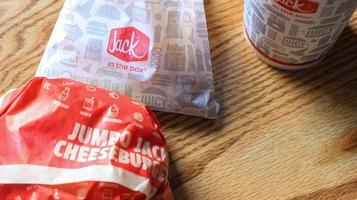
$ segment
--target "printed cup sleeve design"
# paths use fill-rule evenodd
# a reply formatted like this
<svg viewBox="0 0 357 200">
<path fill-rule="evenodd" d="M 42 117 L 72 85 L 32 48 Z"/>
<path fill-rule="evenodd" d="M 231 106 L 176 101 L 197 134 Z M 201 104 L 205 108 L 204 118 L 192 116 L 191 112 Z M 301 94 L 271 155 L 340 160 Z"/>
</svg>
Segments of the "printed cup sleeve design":
<svg viewBox="0 0 357 200">
<path fill-rule="evenodd" d="M 289 1 L 283 0 L 268 0 L 264 1 L 246 0 L 244 14 L 244 28 L 247 39 L 255 51 L 264 61 L 271 65 L 286 69 L 298 69 L 307 67 L 318 63 L 328 52 L 344 29 L 357 5 L 357 1 L 351 0 L 293 0 Z M 273 41 L 276 45 L 271 45 Z M 267 43 L 270 39 L 272 42 Z"/>
</svg>

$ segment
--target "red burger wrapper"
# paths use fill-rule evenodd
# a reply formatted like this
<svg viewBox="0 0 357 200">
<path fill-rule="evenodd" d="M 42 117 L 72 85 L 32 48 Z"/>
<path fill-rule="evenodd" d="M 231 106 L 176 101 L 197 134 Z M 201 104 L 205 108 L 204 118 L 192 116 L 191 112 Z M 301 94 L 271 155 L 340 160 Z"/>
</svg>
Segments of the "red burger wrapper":
<svg viewBox="0 0 357 200">
<path fill-rule="evenodd" d="M 24 86 L 8 93 L 0 99 L 0 195 L 1 199 L 41 199 L 106 200 L 140 200 L 144 199 L 161 200 L 172 200 L 172 194 L 168 181 L 168 153 L 164 137 L 158 121 L 154 114 L 144 105 L 122 95 L 79 83 L 71 80 L 60 79 L 35 78 Z"/>
</svg>

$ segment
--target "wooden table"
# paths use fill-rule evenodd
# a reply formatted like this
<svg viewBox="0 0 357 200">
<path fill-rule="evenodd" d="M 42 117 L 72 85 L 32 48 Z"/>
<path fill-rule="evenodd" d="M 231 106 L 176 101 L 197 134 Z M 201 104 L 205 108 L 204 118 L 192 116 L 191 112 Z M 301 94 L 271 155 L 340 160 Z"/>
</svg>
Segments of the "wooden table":
<svg viewBox="0 0 357 200">
<path fill-rule="evenodd" d="M 165 131 L 171 154 L 171 183 L 176 199 L 194 200 L 215 199 L 263 200 L 268 199 L 278 200 L 293 199 L 298 200 L 313 199 L 350 200 L 357 199 L 357 12 L 330 56 L 320 67 L 298 72 L 287 72 L 274 69 L 269 67 L 256 58 L 245 42 L 242 30 L 243 0 L 210 0 L 206 2 L 215 75 L 217 97 L 222 105 L 219 121 L 214 121 L 171 114 L 158 113 Z M 0 4 L 0 93 L 23 84 L 33 76 L 64 0 L 2 0 Z"/>
</svg>

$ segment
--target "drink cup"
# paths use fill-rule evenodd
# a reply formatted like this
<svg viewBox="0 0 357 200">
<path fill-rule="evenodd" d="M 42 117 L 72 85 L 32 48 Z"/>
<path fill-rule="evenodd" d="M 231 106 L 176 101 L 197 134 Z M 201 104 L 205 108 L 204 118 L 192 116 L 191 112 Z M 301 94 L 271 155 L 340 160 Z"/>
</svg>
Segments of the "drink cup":
<svg viewBox="0 0 357 200">
<path fill-rule="evenodd" d="M 275 67 L 288 70 L 297 70 L 307 68 L 316 65 L 320 62 L 327 56 L 329 51 L 334 45 L 348 23 L 357 5 L 357 0 L 245 0 L 244 21 L 244 31 L 248 42 L 259 58 L 268 64 Z"/>
</svg>

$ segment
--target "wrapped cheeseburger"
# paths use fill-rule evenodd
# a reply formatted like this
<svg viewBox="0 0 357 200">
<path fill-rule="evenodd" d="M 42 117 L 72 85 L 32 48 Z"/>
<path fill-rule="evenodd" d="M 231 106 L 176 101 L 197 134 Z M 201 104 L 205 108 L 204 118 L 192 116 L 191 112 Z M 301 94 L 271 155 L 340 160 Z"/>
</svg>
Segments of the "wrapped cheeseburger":
<svg viewBox="0 0 357 200">
<path fill-rule="evenodd" d="M 86 200 L 171 200 L 172 196 L 168 181 L 168 151 L 158 121 L 150 110 L 142 104 L 135 102 L 128 97 L 65 79 L 55 79 L 35 78 L 26 85 L 16 90 L 12 91 L 0 98 L 0 195 L 1 199 L 19 199 Z"/>
</svg>

